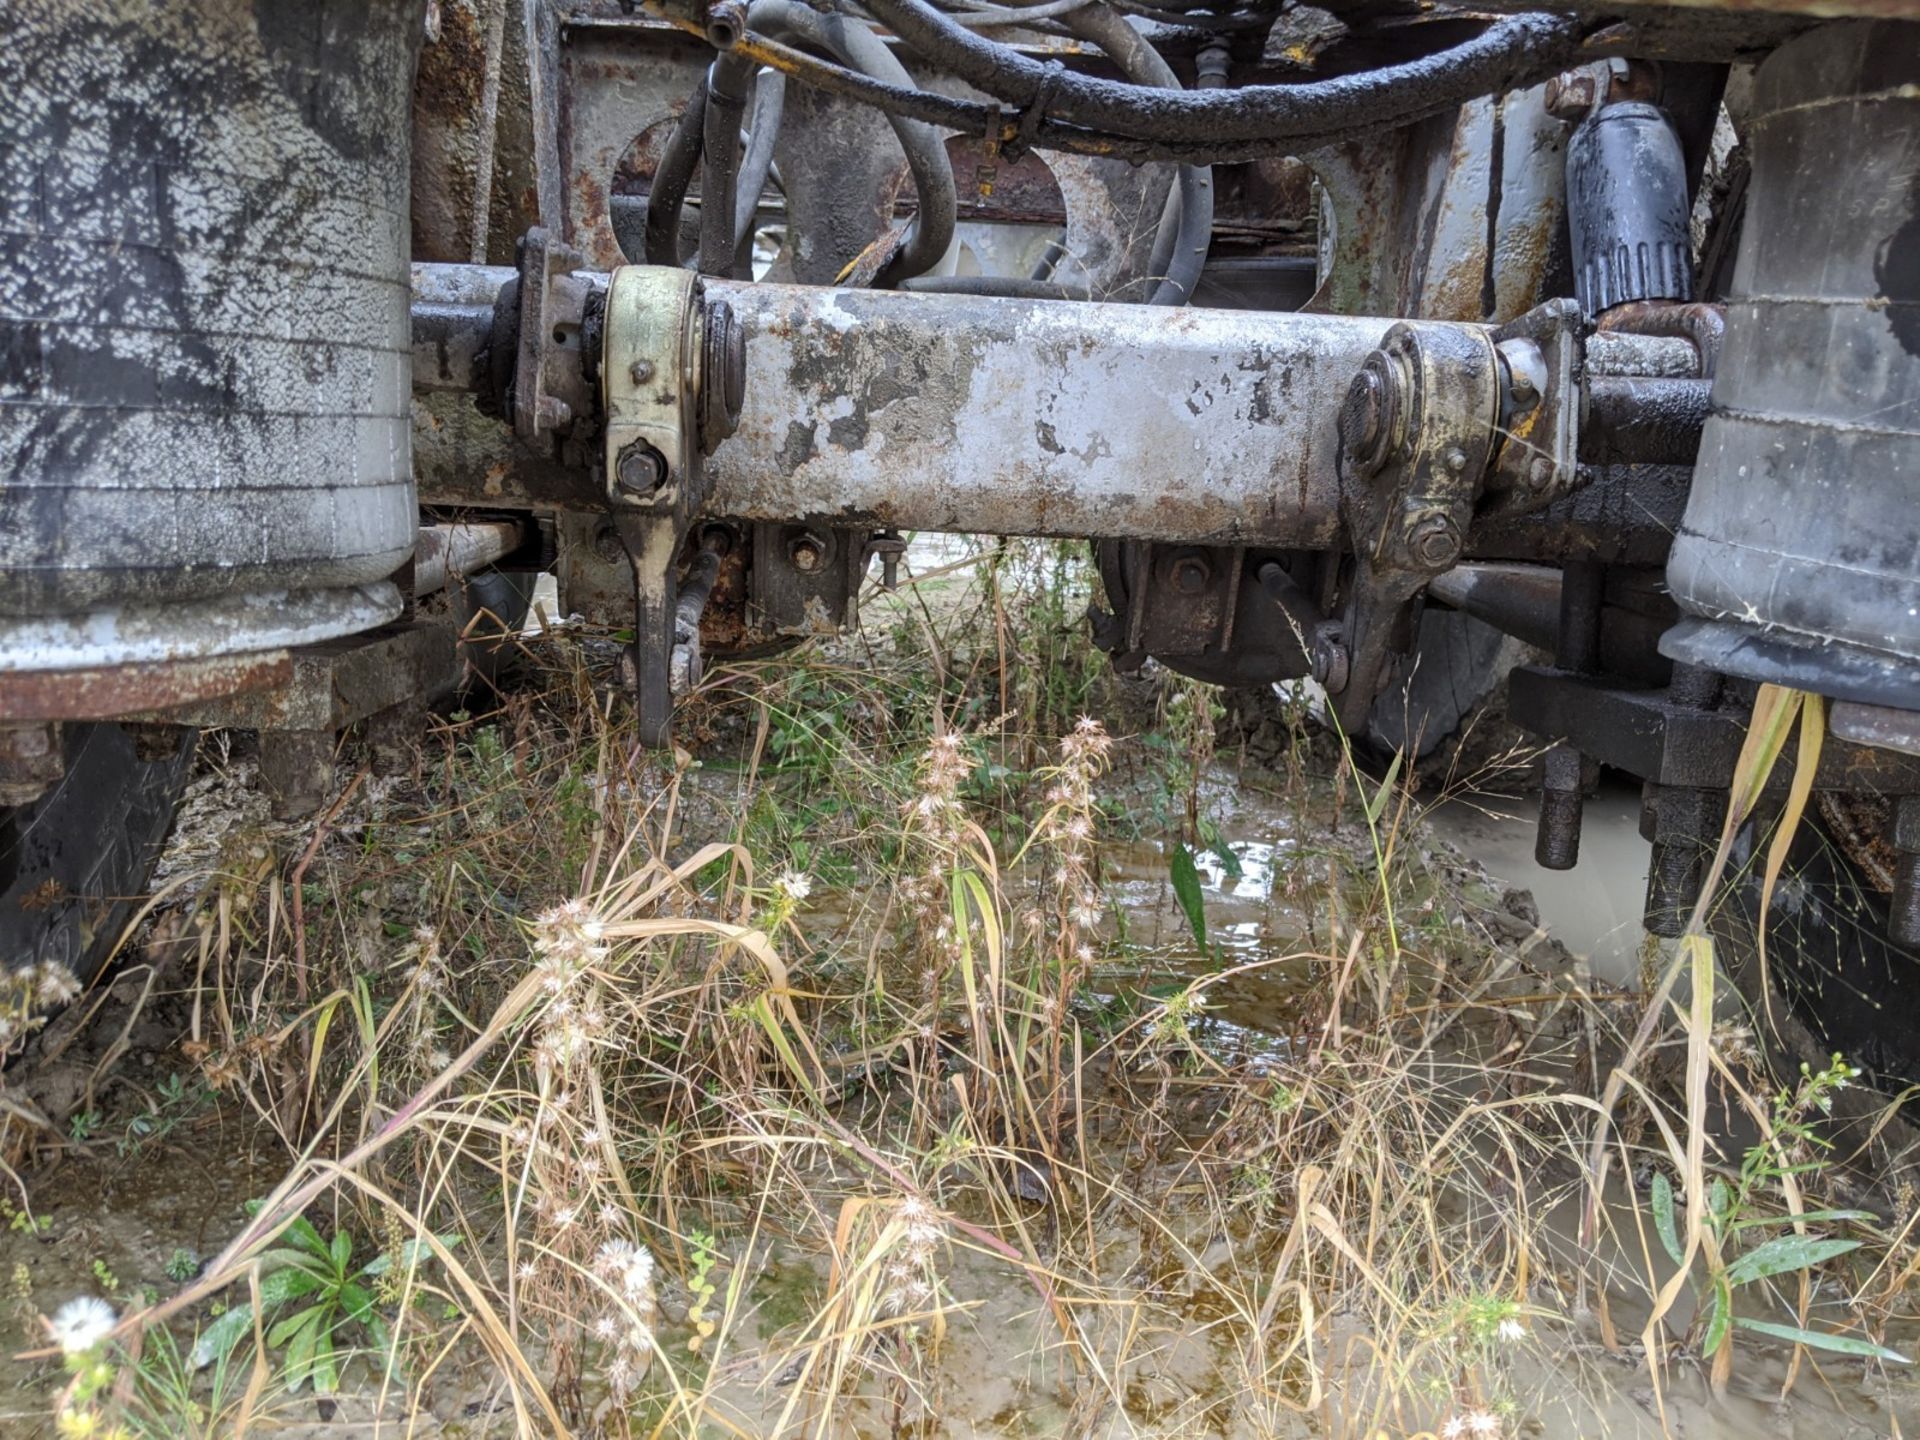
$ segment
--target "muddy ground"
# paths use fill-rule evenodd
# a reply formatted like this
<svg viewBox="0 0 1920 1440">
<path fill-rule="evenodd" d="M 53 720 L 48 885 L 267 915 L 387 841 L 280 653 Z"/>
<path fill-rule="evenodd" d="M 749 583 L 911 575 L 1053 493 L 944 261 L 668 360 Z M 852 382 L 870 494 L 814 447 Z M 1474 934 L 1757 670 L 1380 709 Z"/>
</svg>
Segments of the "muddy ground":
<svg viewBox="0 0 1920 1440">
<path fill-rule="evenodd" d="M 1107 1328 L 1131 1323 L 1120 1384 L 1091 1388 L 1026 1274 L 974 1246 L 951 1249 L 942 1265 L 942 1340 L 903 1389 L 876 1380 L 828 1415 L 823 1433 L 882 1436 L 1499 1434 L 1536 1436 L 1867 1437 L 1920 1432 L 1920 1391 L 1905 1368 L 1843 1357 L 1802 1358 L 1787 1396 L 1788 1347 L 1743 1337 L 1725 1394 L 1713 1396 L 1702 1359 L 1680 1348 L 1652 1370 L 1638 1341 L 1653 1284 L 1672 1270 L 1636 1227 L 1650 1171 L 1615 1177 L 1610 1210 L 1621 1221 L 1600 1255 L 1579 1255 L 1577 1174 L 1552 1175 L 1525 1314 L 1501 1340 L 1499 1405 L 1480 1410 L 1444 1393 L 1379 1409 L 1353 1344 L 1363 1329 L 1361 1307 L 1320 1317 L 1320 1393 L 1255 1393 L 1232 1319 L 1233 1297 L 1258 1290 L 1259 1232 L 1284 1229 L 1287 1209 L 1211 1199 L 1180 1212 L 1182 1194 L 1214 1184 L 1173 1151 L 1133 1154 L 1138 1135 L 1090 1100 L 1084 1152 L 1164 1207 L 1151 1225 L 1119 1202 L 1090 1215 L 1088 1270 L 1115 1294 L 1128 1286 L 1152 1301 L 1128 1322 L 1121 1308 L 1089 1310 L 1090 1354 L 1110 1353 Z M 40 1318 L 74 1295 L 97 1294 L 123 1312 L 188 1287 L 286 1170 L 288 1149 L 243 1086 L 212 1086 L 194 1033 L 195 957 L 163 920 L 137 941 L 137 967 L 60 1020 L 7 1081 L 58 1121 L 60 1135 L 15 1150 L 26 1201 L 9 1200 L 0 1252 L 12 1302 L 3 1322 L 14 1352 L 44 1344 Z M 1207 982 L 1207 1004 L 1189 1034 L 1246 1085 L 1291 1072 L 1349 933 L 1314 878 L 1355 859 L 1366 833 L 1301 801 L 1289 769 L 1223 743 L 1197 785 L 1212 842 L 1197 855 L 1208 943 L 1200 946 L 1171 877 L 1176 840 L 1164 832 L 1115 837 L 1103 850 L 1102 956 L 1083 1000 L 1089 1010 Z M 1632 795 L 1604 794 L 1588 814 L 1588 863 L 1570 880 L 1535 870 L 1525 796 L 1459 796 L 1412 820 L 1398 843 L 1416 857 L 1406 922 L 1461 953 L 1504 954 L 1512 994 L 1567 984 L 1612 997 L 1639 990 L 1645 956 L 1636 921 L 1645 857 L 1632 835 Z M 820 1307 L 828 1269 L 804 1226 L 758 1221 L 750 1207 L 717 1198 L 709 1222 L 721 1236 L 718 1274 L 735 1310 L 722 1353 L 707 1352 L 705 1435 L 802 1431 L 819 1407 L 794 1386 L 796 1343 Z M 469 1345 L 429 1372 L 384 1384 L 370 1363 L 347 1368 L 342 1393 L 326 1398 L 272 1384 L 251 1419 L 252 1434 L 506 1435 L 517 1427 L 499 1373 Z M 286 864 L 309 832 L 267 822 L 242 749 L 210 745 L 160 877 L 189 889 L 216 858 Z M 874 946 L 880 899 L 869 884 L 814 882 L 795 922 L 815 954 Z M 0 1360 L 0 1435 L 55 1435 L 52 1407 L 66 1378 L 55 1358 Z M 677 838 L 688 845 L 735 822 L 736 771 L 718 763 L 695 787 Z M 681 1346 L 693 1289 L 662 1250 L 660 1343 Z M 606 1394 L 590 1395 L 585 1431 L 650 1433 L 644 1405 L 622 1420 Z M 137 1420 L 151 1433 L 222 1433 L 219 1406 L 203 1411 L 204 1431 L 149 1405 Z M 1195 1148 L 1215 1121 L 1204 1107 L 1185 1114 L 1172 1068 L 1168 1104 Z M 1494 1057 L 1518 1041 L 1483 1017 L 1487 1031 L 1448 1053 Z M 1534 1076 L 1541 1090 L 1590 1082 L 1545 1054 Z M 1113 780 L 1119 805 L 1148 806 L 1124 762 Z M 180 1344 L 213 1319 L 218 1300 L 189 1311 Z M 334 1196 L 313 1213 L 349 1223 L 351 1205 Z M 1668 1320 L 1673 1336 L 1687 1329 L 1691 1294 Z M 372 943 L 397 953 L 405 941 L 392 926 Z M 352 810 L 337 819 L 342 844 L 354 839 Z M 1030 1216 L 1038 1234 L 1053 1225 L 1040 1203 Z M 722 729 L 714 758 L 739 738 Z"/>
</svg>

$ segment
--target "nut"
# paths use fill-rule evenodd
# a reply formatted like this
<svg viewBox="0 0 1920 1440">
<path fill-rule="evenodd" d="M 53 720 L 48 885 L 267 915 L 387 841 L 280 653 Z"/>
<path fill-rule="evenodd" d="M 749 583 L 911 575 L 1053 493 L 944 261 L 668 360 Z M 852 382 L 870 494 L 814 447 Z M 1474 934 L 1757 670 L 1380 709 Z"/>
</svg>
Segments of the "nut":
<svg viewBox="0 0 1920 1440">
<path fill-rule="evenodd" d="M 636 385 L 642 385 L 651 380 L 655 372 L 653 364 L 645 359 L 638 359 L 633 362 L 629 371 L 631 382 Z"/>
<path fill-rule="evenodd" d="M 1408 517 L 1403 536 L 1406 550 L 1416 564 L 1427 569 L 1438 570 L 1450 565 L 1458 555 L 1461 547 L 1461 536 L 1456 522 L 1447 514 L 1435 511 L 1419 511 Z"/>
<path fill-rule="evenodd" d="M 669 469 L 666 459 L 658 450 L 643 440 L 632 441 L 620 452 L 616 464 L 616 482 L 622 492 L 635 496 L 651 495 L 658 491 L 668 477 Z"/>
</svg>

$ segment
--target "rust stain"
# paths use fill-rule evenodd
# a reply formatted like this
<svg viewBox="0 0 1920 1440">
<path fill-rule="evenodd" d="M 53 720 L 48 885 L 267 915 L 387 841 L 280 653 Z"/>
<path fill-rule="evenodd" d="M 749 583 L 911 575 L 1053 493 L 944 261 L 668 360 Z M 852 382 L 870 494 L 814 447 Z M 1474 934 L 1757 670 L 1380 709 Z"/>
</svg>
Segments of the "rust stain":
<svg viewBox="0 0 1920 1440">
<path fill-rule="evenodd" d="M 293 675 L 289 652 L 283 650 L 204 660 L 145 662 L 117 666 L 0 676 L 0 721 L 104 720 L 125 714 L 163 711 L 239 693 L 287 683 Z"/>
</svg>

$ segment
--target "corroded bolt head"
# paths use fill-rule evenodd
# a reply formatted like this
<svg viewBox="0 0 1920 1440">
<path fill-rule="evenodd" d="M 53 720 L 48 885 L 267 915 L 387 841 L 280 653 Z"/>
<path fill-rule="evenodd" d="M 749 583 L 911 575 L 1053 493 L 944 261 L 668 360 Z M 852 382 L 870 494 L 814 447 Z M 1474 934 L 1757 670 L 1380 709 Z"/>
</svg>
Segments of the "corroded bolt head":
<svg viewBox="0 0 1920 1440">
<path fill-rule="evenodd" d="M 651 380 L 654 374 L 654 367 L 652 363 L 644 359 L 634 360 L 629 370 L 631 382 L 636 385 L 642 385 Z"/>
<path fill-rule="evenodd" d="M 667 480 L 668 466 L 664 456 L 647 442 L 637 440 L 630 443 L 620 452 L 616 464 L 616 481 L 622 491 L 631 495 L 652 495 Z"/>
<path fill-rule="evenodd" d="M 1568 122 L 1578 122 L 1592 109 L 1598 98 L 1599 82 L 1593 67 L 1588 66 L 1565 72 L 1548 80 L 1544 93 L 1544 107 L 1554 118 Z"/>
<path fill-rule="evenodd" d="M 1180 594 L 1191 597 L 1201 595 L 1211 582 L 1211 568 L 1204 556 L 1189 553 L 1176 559 L 1172 567 L 1170 576 L 1173 587 Z"/>
<path fill-rule="evenodd" d="M 818 537 L 809 532 L 797 536 L 789 543 L 788 552 L 790 562 L 796 571 L 809 574 L 818 571 L 825 562 L 826 555 L 824 542 Z"/>
<path fill-rule="evenodd" d="M 1409 517 L 1404 537 L 1407 550 L 1416 563 L 1426 568 L 1438 569 L 1449 565 L 1458 555 L 1461 545 L 1461 536 L 1457 525 L 1449 515 L 1428 511 Z"/>
<path fill-rule="evenodd" d="M 1530 462 L 1526 474 L 1526 481 L 1529 489 L 1535 493 L 1544 492 L 1550 485 L 1554 476 L 1554 465 L 1547 456 L 1537 456 Z"/>
</svg>

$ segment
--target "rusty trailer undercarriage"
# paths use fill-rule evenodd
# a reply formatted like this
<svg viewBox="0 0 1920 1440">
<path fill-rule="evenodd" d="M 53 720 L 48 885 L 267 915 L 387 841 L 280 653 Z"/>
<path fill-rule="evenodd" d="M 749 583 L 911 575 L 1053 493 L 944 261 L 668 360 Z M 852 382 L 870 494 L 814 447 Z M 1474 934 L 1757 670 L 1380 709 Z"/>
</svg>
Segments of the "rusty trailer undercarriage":
<svg viewBox="0 0 1920 1440">
<path fill-rule="evenodd" d="M 887 573 L 915 531 L 1066 537 L 1091 543 L 1106 597 L 1090 621 L 1112 659 L 1244 687 L 1312 677 L 1344 731 L 1419 751 L 1504 686 L 1509 715 L 1544 744 L 1539 859 L 1577 863 L 1582 796 L 1603 766 L 1643 781 L 1650 929 L 1677 934 L 1720 820 L 1755 686 L 1785 683 L 1830 701 L 1830 737 L 1813 786 L 1837 805 L 1877 797 L 1879 951 L 1897 989 L 1920 935 L 1920 22 L 1909 0 L 1435 6 L 1387 0 L 1056 0 L 1032 6 L 921 0 L 460 0 L 178 5 L 22 0 L 0 60 L 0 797 L 8 816 L 6 958 L 88 962 L 92 933 L 18 900 L 52 860 L 26 841 L 109 730 L 131 738 L 114 786 L 178 758 L 195 726 L 260 730 L 264 773 L 288 813 L 319 804 L 335 733 L 360 723 L 390 737 L 458 672 L 453 633 L 416 615 L 415 599 L 466 579 L 512 611 L 533 571 L 555 571 L 563 609 L 632 632 L 632 697 L 649 743 L 670 738 L 675 697 L 714 657 L 754 654 L 850 626 L 876 558 Z M 63 877 L 78 902 L 141 866 L 133 841 L 117 866 Z M 1506 636 L 1551 658 L 1507 673 L 1480 641 Z M 1878 1035 L 1880 1069 L 1910 1066 L 1920 1038 Z"/>
</svg>

